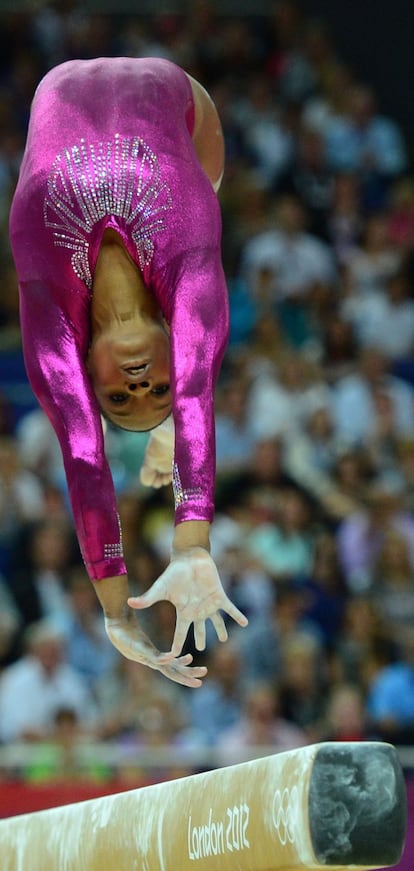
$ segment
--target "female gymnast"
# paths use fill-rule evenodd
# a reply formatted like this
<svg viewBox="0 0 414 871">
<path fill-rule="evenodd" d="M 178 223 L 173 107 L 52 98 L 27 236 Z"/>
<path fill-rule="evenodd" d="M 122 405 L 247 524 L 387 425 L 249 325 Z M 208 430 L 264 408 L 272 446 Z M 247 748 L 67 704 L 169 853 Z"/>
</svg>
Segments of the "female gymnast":
<svg viewBox="0 0 414 871">
<path fill-rule="evenodd" d="M 205 649 L 205 621 L 210 618 L 221 641 L 228 637 L 221 610 L 243 626 L 248 622 L 225 594 L 209 550 L 209 532 L 212 519 L 215 469 L 214 390 L 228 336 L 228 301 L 221 260 L 221 217 L 216 195 L 223 171 L 224 145 L 216 108 L 204 88 L 177 66 L 164 59 L 101 58 L 66 62 L 51 70 L 40 82 L 33 101 L 26 145 L 10 216 L 10 237 L 19 283 L 22 337 L 26 368 L 33 390 L 52 423 L 60 441 L 76 529 L 83 558 L 101 604 L 108 638 L 128 658 L 144 663 L 183 685 L 198 687 L 207 669 L 190 665 L 192 656 L 180 656 L 189 627 L 193 623 L 196 648 Z M 102 415 L 115 424 L 133 430 L 152 430 L 141 476 L 144 483 L 160 486 L 172 479 L 168 467 L 172 451 L 168 428 L 175 430 L 172 477 L 175 500 L 175 521 L 171 560 L 166 570 L 143 596 L 130 598 L 113 482 L 104 452 Z M 170 600 L 176 608 L 176 624 L 171 650 L 162 654 L 140 629 L 131 609 L 145 608 L 162 599 Z"/>
</svg>

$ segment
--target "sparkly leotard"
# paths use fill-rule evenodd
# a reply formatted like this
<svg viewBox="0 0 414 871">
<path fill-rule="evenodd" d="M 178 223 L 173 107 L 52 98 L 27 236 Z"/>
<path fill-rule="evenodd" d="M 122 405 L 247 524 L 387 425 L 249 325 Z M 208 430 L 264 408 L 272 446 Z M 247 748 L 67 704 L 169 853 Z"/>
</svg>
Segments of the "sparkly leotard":
<svg viewBox="0 0 414 871">
<path fill-rule="evenodd" d="M 90 304 L 93 275 L 104 230 L 111 227 L 120 234 L 127 249 L 156 298 L 171 329 L 171 388 L 176 437 L 174 466 L 175 520 L 212 520 L 215 460 L 213 392 L 227 339 L 228 305 L 220 252 L 221 222 L 217 198 L 197 159 L 191 136 L 194 123 L 194 107 L 190 82 L 182 70 L 164 59 L 102 59 L 66 62 L 48 73 L 39 85 L 32 106 L 27 142 L 10 217 L 11 243 L 19 280 L 23 345 L 27 370 L 34 392 L 49 417 L 60 440 L 76 528 L 85 564 L 92 580 L 126 573 L 113 481 L 104 452 L 100 412 L 85 365 L 90 338 Z"/>
</svg>

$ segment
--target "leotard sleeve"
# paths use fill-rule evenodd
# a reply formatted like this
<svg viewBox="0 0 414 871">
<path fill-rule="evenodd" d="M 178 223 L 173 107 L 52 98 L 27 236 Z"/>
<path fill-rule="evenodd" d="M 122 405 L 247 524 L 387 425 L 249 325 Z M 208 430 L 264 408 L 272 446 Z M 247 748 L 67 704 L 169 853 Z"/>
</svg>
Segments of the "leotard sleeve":
<svg viewBox="0 0 414 871">
<path fill-rule="evenodd" d="M 80 547 L 87 571 L 92 580 L 124 574 L 126 569 L 122 553 L 121 535 L 112 476 L 104 452 L 103 432 L 99 409 L 86 369 L 85 360 L 88 342 L 87 326 L 88 322 L 87 298 L 80 294 L 64 292 L 59 288 L 37 282 L 20 285 L 22 336 L 27 373 L 35 395 L 51 421 L 60 442 L 76 529 Z"/>
<path fill-rule="evenodd" d="M 191 520 L 212 520 L 214 515 L 215 449 L 214 392 L 228 336 L 229 320 L 227 288 L 218 247 L 192 250 L 170 263 L 164 277 L 167 283 L 174 288 L 171 319 L 171 383 L 175 432 L 175 448 L 173 468 L 173 485 L 175 501 L 175 523 Z"/>
</svg>

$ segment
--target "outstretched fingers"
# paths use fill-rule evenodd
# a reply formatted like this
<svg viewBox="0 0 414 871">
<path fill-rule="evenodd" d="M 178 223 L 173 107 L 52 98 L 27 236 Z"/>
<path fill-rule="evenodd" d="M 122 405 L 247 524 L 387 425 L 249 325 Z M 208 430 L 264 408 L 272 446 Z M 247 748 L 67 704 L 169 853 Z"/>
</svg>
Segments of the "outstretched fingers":
<svg viewBox="0 0 414 871">
<path fill-rule="evenodd" d="M 211 621 L 215 629 L 218 638 L 220 642 L 225 642 L 228 638 L 228 634 L 226 626 L 222 616 L 218 611 L 210 617 Z"/>
<path fill-rule="evenodd" d="M 176 624 L 172 646 L 170 652 L 175 657 L 179 656 L 183 647 L 191 624 L 191 622 L 184 618 L 178 610 L 177 615 Z"/>
<path fill-rule="evenodd" d="M 140 596 L 133 597 L 129 597 L 127 601 L 128 604 L 131 608 L 139 610 L 140 609 L 145 609 L 151 606 L 157 602 L 161 600 L 161 596 L 157 595 L 155 584 L 149 590 Z"/>
<path fill-rule="evenodd" d="M 201 651 L 205 649 L 206 645 L 206 625 L 204 620 L 198 620 L 194 622 L 194 634 L 195 646 L 197 650 Z"/>
<path fill-rule="evenodd" d="M 187 654 L 171 660 L 171 654 L 160 654 L 158 658 L 158 668 L 161 673 L 171 680 L 185 686 L 192 688 L 199 688 L 202 684 L 202 679 L 207 675 L 207 668 L 204 666 L 195 666 L 189 667 L 193 659 L 192 654 Z"/>
<path fill-rule="evenodd" d="M 248 624 L 248 619 L 232 602 L 226 595 L 225 600 L 221 606 L 221 609 L 225 611 L 230 617 L 242 627 L 246 627 Z"/>
<path fill-rule="evenodd" d="M 201 666 L 189 668 L 186 662 L 188 657 L 181 657 L 164 666 L 160 666 L 159 671 L 171 680 L 185 686 L 193 688 L 199 688 L 202 684 L 202 680 L 207 673 L 207 668 Z M 191 662 L 192 657 L 190 657 Z"/>
<path fill-rule="evenodd" d="M 206 645 L 206 623 L 203 619 L 194 623 L 194 636 L 196 649 L 201 651 L 205 649 Z M 228 632 L 223 618 L 219 612 L 217 612 L 209 616 L 220 642 L 225 642 L 228 638 Z"/>
</svg>

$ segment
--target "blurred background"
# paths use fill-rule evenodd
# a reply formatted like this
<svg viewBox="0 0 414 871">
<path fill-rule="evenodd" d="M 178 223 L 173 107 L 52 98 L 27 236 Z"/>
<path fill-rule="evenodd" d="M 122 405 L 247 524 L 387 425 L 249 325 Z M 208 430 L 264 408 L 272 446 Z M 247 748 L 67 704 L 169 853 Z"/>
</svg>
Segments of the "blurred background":
<svg viewBox="0 0 414 871">
<path fill-rule="evenodd" d="M 322 740 L 387 740 L 398 745 L 410 789 L 414 739 L 414 202 L 411 47 L 414 13 L 403 1 L 355 4 L 342 0 L 179 2 L 0 0 L 0 773 L 3 816 L 236 762 Z M 224 647 L 208 637 L 209 676 L 202 690 L 189 691 L 121 658 L 105 639 L 101 612 L 77 549 L 58 444 L 47 420 L 38 407 L 26 379 L 21 350 L 16 277 L 8 242 L 8 215 L 24 146 L 31 100 L 38 81 L 52 66 L 68 59 L 118 55 L 168 57 L 205 85 L 217 104 L 226 140 L 226 173 L 219 193 L 223 218 L 223 258 L 231 303 L 231 338 L 217 393 L 217 514 L 212 536 L 214 556 L 229 595 L 250 616 L 248 630 L 229 625 L 230 640 Z M 106 428 L 106 447 L 118 496 L 132 590 L 144 591 L 169 560 L 173 511 L 171 493 L 144 491 L 137 478 L 148 437 Z M 161 604 L 142 618 L 159 647 L 171 643 L 173 613 Z"/>
</svg>

